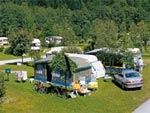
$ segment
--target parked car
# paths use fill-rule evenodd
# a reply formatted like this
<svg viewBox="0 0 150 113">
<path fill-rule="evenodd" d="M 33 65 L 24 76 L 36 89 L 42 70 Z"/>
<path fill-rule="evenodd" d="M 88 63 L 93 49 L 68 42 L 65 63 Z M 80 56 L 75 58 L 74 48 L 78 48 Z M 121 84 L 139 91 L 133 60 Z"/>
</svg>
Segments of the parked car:
<svg viewBox="0 0 150 113">
<path fill-rule="evenodd" d="M 129 88 L 137 88 L 141 89 L 144 84 L 144 81 L 142 75 L 138 72 L 134 70 L 123 70 L 119 73 L 114 75 L 114 82 L 120 84 L 122 88 L 122 89 Z"/>
</svg>

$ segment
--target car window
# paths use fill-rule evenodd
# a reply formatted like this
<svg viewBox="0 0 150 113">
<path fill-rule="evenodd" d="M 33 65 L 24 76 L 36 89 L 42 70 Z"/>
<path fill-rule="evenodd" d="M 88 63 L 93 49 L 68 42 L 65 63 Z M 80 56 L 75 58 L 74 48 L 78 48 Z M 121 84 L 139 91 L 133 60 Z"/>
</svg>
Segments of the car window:
<svg viewBox="0 0 150 113">
<path fill-rule="evenodd" d="M 139 75 L 140 74 L 136 73 L 132 72 L 134 73 L 126 73 L 125 76 L 127 78 L 139 77 Z"/>
<path fill-rule="evenodd" d="M 121 74 L 117 74 L 121 77 L 123 77 L 123 75 Z"/>
</svg>

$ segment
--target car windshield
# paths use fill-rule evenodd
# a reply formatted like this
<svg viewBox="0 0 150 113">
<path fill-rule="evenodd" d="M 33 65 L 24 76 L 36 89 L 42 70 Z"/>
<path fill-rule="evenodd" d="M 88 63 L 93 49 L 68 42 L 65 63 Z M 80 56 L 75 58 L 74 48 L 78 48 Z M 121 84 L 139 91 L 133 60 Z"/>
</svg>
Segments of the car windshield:
<svg viewBox="0 0 150 113">
<path fill-rule="evenodd" d="M 139 74 L 134 72 L 130 73 L 127 73 L 125 74 L 126 78 L 127 78 L 139 77 Z"/>
</svg>

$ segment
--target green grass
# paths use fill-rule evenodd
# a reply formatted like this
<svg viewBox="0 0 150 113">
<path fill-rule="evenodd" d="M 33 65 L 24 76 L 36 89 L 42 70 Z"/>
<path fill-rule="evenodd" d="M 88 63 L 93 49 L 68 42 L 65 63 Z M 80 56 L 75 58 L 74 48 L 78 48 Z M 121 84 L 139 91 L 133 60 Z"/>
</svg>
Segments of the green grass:
<svg viewBox="0 0 150 113">
<path fill-rule="evenodd" d="M 10 55 L 5 54 L 2 52 L 0 52 L 0 60 L 4 60 L 15 59 L 21 58 L 21 57 Z"/>
<path fill-rule="evenodd" d="M 0 71 L 6 72 L 5 71 L 6 68 L 10 68 L 12 72 L 15 71 L 17 71 L 22 70 L 27 71 L 28 75 L 28 77 L 33 77 L 34 75 L 34 71 L 33 67 L 28 66 L 24 65 L 19 66 L 17 65 L 3 65 L 1 66 L 0 64 Z"/>
<path fill-rule="evenodd" d="M 23 57 L 20 56 L 16 56 L 12 55 L 4 54 L 4 52 L 0 52 L 0 60 L 4 60 L 17 59 L 21 59 Z M 42 56 L 46 54 L 46 52 L 47 52 L 51 49 L 49 48 L 43 48 L 41 52 L 40 50 L 39 54 Z M 26 55 L 24 57 L 30 57 L 29 53 L 26 53 Z"/>
<path fill-rule="evenodd" d="M 6 81 L 5 83 L 6 89 L 6 96 L 5 94 L 6 101 L 1 105 L 0 112 L 5 113 L 130 113 L 142 103 L 147 100 L 150 96 L 150 66 L 148 65 L 144 68 L 143 72 L 143 76 L 145 81 L 144 87 L 140 90 L 134 90 L 124 91 L 119 87 L 114 84 L 110 79 L 106 82 L 105 82 L 101 79 L 98 80 L 99 84 L 99 89 L 95 92 L 91 92 L 93 93 L 89 96 L 84 97 L 82 96 L 78 96 L 77 98 L 71 99 L 66 99 L 54 96 L 55 95 L 47 94 L 40 94 L 33 91 L 33 85 L 29 83 L 29 81 L 24 82 L 26 83 L 19 83 L 15 82 L 15 75 L 13 74 L 10 75 L 10 81 Z M 33 76 L 33 68 L 22 65 L 23 66 L 5 65 L 4 66 L 0 66 L 1 71 L 2 70 L 9 66 L 12 70 L 27 70 L 29 76 Z"/>
</svg>

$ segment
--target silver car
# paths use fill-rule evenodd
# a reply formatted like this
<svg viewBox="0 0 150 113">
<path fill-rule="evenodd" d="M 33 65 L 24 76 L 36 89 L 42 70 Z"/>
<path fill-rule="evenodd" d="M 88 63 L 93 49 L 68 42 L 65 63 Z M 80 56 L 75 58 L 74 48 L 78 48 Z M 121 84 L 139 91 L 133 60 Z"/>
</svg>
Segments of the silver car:
<svg viewBox="0 0 150 113">
<path fill-rule="evenodd" d="M 114 77 L 114 82 L 120 84 L 122 88 L 122 89 L 129 88 L 137 88 L 141 89 L 144 84 L 144 81 L 141 74 L 134 70 L 122 70 L 119 74 L 115 74 Z"/>
</svg>

